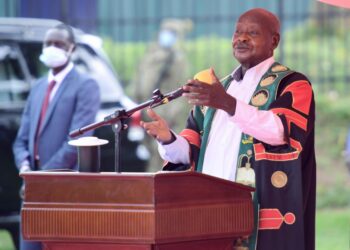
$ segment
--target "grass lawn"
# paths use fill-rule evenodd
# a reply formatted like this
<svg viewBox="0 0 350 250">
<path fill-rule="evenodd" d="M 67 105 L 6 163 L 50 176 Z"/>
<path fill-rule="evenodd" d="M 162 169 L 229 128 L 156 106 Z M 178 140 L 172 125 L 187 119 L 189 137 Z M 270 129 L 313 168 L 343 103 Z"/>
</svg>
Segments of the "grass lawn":
<svg viewBox="0 0 350 250">
<path fill-rule="evenodd" d="M 316 250 L 325 250 L 329 249 L 334 250 L 345 250 L 350 249 L 350 208 L 346 208 L 348 209 L 318 210 L 316 216 Z"/>
<path fill-rule="evenodd" d="M 345 208 L 343 209 L 332 209 L 321 210 L 317 211 L 317 220 L 316 225 L 317 229 L 316 234 L 316 250 L 345 250 L 350 249 L 350 208 Z M 0 231 L 0 250 L 13 250 L 14 248 L 9 235 L 6 231 Z"/>
<path fill-rule="evenodd" d="M 7 231 L 3 230 L 0 230 L 0 250 L 14 250 L 15 248 L 13 244 L 10 236 Z"/>
</svg>

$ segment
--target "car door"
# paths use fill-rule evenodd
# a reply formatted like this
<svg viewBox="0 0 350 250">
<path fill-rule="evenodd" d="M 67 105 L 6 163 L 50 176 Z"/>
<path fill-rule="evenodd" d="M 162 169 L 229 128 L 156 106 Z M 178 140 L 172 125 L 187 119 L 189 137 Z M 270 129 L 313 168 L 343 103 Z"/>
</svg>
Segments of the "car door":
<svg viewBox="0 0 350 250">
<path fill-rule="evenodd" d="M 16 136 L 25 102 L 30 89 L 30 78 L 28 68 L 27 68 L 22 54 L 17 43 L 12 41 L 1 41 L 0 46 L 0 160 L 1 164 L 0 187 L 0 215 L 18 212 L 20 208 L 19 190 L 21 182 L 18 172 L 13 163 L 12 144 Z"/>
</svg>

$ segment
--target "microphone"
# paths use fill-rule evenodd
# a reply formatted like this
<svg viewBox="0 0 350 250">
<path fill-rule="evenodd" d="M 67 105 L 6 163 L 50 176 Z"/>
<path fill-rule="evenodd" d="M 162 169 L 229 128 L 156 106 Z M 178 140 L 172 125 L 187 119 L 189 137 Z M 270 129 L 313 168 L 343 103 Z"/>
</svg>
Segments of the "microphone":
<svg viewBox="0 0 350 250">
<path fill-rule="evenodd" d="M 156 107 L 169 102 L 182 96 L 182 94 L 186 92 L 187 91 L 184 91 L 182 87 L 178 88 L 178 89 L 164 95 L 161 100 L 160 102 L 156 103 L 153 105 L 150 106 L 152 107 Z M 210 69 L 205 69 L 195 74 L 194 79 L 196 79 L 200 81 L 208 84 L 212 84 L 214 81 L 214 79 L 212 78 Z"/>
<path fill-rule="evenodd" d="M 170 101 L 179 98 L 177 97 L 181 97 L 184 92 L 185 94 L 185 92 L 181 86 L 179 89 L 178 87 L 178 89 L 171 92 L 165 95 L 164 97 L 168 99 L 168 101 Z"/>
<path fill-rule="evenodd" d="M 210 69 L 206 69 L 199 72 L 195 74 L 196 75 L 192 78 L 198 80 L 204 83 L 211 84 L 213 84 L 215 81 L 215 79 L 213 79 L 211 73 L 211 69 L 209 68 Z"/>
<path fill-rule="evenodd" d="M 153 103 L 153 104 L 150 105 L 151 108 L 154 108 L 164 104 L 166 104 L 173 100 L 178 98 L 182 96 L 182 95 L 185 91 L 181 87 L 177 89 L 164 95 L 161 95 L 161 100 Z"/>
</svg>

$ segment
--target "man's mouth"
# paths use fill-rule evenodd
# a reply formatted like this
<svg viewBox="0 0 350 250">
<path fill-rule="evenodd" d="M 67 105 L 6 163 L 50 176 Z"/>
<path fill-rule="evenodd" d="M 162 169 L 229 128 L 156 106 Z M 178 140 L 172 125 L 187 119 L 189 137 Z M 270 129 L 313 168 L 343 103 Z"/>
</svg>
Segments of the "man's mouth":
<svg viewBox="0 0 350 250">
<path fill-rule="evenodd" d="M 250 49 L 248 48 L 250 47 L 244 46 L 237 46 L 233 48 L 235 49 L 234 50 L 238 52 L 244 52 Z"/>
</svg>

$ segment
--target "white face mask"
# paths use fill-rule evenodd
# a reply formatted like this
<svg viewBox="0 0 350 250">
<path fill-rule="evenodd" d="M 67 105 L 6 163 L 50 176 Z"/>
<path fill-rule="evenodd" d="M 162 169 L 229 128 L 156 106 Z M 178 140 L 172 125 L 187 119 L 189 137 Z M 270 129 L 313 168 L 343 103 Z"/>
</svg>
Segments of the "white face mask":
<svg viewBox="0 0 350 250">
<path fill-rule="evenodd" d="M 42 53 L 39 58 L 41 62 L 43 62 L 47 67 L 52 68 L 56 68 L 62 66 L 67 63 L 68 59 L 69 55 L 68 57 L 69 52 L 66 52 L 65 50 L 58 48 L 54 46 L 51 46 L 43 48 Z"/>
<path fill-rule="evenodd" d="M 162 30 L 159 35 L 158 37 L 158 41 L 159 45 L 166 48 L 170 48 L 171 47 L 176 43 L 177 37 L 175 33 L 175 32 L 168 30 Z"/>
</svg>

